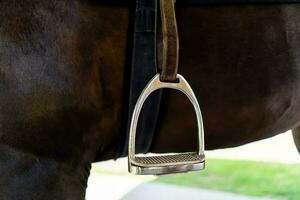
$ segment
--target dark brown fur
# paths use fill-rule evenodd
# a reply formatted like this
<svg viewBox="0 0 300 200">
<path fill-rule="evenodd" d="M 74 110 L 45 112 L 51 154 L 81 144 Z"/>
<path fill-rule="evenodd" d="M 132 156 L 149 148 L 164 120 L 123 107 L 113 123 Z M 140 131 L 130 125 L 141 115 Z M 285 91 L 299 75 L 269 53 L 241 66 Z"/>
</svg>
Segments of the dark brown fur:
<svg viewBox="0 0 300 200">
<path fill-rule="evenodd" d="M 126 108 L 126 91 L 124 86 L 128 81 L 125 65 L 127 48 L 128 8 L 105 6 L 96 1 L 20 0 L 5 0 L 0 3 L 0 175 L 0 200 L 83 199 L 90 165 L 93 161 L 113 158 L 118 147 L 119 135 L 125 134 L 123 113 Z M 180 55 L 179 70 L 190 82 L 199 100 L 203 113 L 206 136 L 206 149 L 213 149 L 239 145 L 275 135 L 297 126 L 300 120 L 300 86 L 299 82 L 300 56 L 300 5 L 230 5 L 217 6 L 179 7 L 177 12 L 180 41 Z M 195 136 L 196 128 L 194 112 L 187 100 L 175 93 L 165 92 L 158 130 L 152 148 L 152 152 L 171 151 L 186 151 L 195 149 Z"/>
</svg>

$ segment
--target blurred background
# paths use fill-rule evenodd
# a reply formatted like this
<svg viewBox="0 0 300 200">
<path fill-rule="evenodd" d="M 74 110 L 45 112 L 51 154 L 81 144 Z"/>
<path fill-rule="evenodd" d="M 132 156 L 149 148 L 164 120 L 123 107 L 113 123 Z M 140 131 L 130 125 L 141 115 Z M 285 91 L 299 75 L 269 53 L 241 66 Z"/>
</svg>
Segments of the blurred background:
<svg viewBox="0 0 300 200">
<path fill-rule="evenodd" d="M 154 176 L 138 176 L 130 175 L 127 171 L 127 159 L 120 159 L 117 161 L 111 161 L 96 163 L 93 165 L 86 196 L 86 200 L 163 200 L 167 199 L 178 200 L 191 200 L 195 199 L 212 200 L 270 200 L 274 199 L 287 200 L 300 200 L 300 156 L 296 149 L 293 141 L 291 131 L 274 137 L 235 148 L 224 149 L 211 151 L 206 151 L 206 170 L 184 174 L 172 175 L 156 177 Z"/>
</svg>

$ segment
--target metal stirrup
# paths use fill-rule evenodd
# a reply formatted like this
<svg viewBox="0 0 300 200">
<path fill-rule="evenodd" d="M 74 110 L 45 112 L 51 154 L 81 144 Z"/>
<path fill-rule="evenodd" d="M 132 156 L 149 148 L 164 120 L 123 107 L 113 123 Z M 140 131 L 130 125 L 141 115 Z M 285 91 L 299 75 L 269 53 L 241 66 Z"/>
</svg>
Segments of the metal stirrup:
<svg viewBox="0 0 300 200">
<path fill-rule="evenodd" d="M 177 74 L 178 83 L 166 82 L 161 82 L 158 73 L 148 84 L 140 96 L 135 107 L 131 121 L 129 141 L 128 157 L 129 165 L 129 172 L 134 174 L 145 175 L 155 175 L 185 172 L 199 170 L 203 169 L 205 165 L 204 146 L 204 137 L 203 122 L 201 113 L 199 105 L 195 96 L 191 88 L 188 83 L 181 75 Z M 194 152 L 166 154 L 162 154 L 154 156 L 135 156 L 135 148 L 136 132 L 138 121 L 139 116 L 143 105 L 148 96 L 153 92 L 162 88 L 168 88 L 178 90 L 185 94 L 189 99 L 193 105 L 196 113 L 197 118 L 198 132 L 198 152 Z"/>
</svg>

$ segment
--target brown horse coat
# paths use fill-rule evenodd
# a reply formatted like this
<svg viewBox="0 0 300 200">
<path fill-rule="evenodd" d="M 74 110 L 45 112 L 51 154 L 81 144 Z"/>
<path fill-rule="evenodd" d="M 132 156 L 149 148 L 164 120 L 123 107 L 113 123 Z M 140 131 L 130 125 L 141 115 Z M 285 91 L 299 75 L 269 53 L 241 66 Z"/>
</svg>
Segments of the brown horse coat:
<svg viewBox="0 0 300 200">
<path fill-rule="evenodd" d="M 125 86 L 128 82 L 125 68 L 127 46 L 128 8 L 104 6 L 95 1 L 68 0 L 5 0 L 0 3 L 0 175 L 0 200 L 83 199 L 90 164 L 97 160 L 113 159 L 117 149 L 119 136 L 124 133 L 124 113 L 126 94 Z M 193 87 L 202 109 L 206 134 L 206 149 L 213 149 L 239 145 L 271 136 L 298 126 L 300 119 L 300 72 L 300 6 L 296 4 L 274 5 L 237 5 L 178 7 L 177 13 L 180 41 L 180 55 L 179 70 L 189 81 Z M 183 98 L 175 93 L 165 92 L 158 130 L 152 146 L 152 152 L 171 151 L 187 151 L 195 148 L 195 135 L 196 129 L 195 118 L 191 105 Z"/>
</svg>

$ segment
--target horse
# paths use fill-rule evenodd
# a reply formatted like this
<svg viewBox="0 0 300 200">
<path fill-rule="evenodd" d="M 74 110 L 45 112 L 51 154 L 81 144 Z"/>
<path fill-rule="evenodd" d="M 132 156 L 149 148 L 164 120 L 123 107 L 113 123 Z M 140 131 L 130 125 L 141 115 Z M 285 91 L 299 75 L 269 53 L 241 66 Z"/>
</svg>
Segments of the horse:
<svg viewBox="0 0 300 200">
<path fill-rule="evenodd" d="M 0 199 L 7 200 L 69 200 L 84 200 L 91 163 L 111 159 L 116 159 L 119 146 L 126 131 L 128 83 L 128 75 L 127 54 L 130 50 L 129 40 L 130 3 L 124 0 L 119 2 L 99 0 L 2 0 L 0 4 L 0 175 Z M 300 144 L 300 27 L 298 22 L 300 18 L 300 6 L 295 2 L 270 3 L 198 4 L 177 4 L 176 9 L 180 45 L 179 62 L 179 70 L 190 82 L 198 99 L 202 112 L 204 121 L 206 149 L 216 149 L 237 146 L 270 137 L 292 129 L 295 141 L 299 150 Z M 197 149 L 196 134 L 197 128 L 193 109 L 188 100 L 176 92 L 166 91 L 163 94 L 157 127 L 150 149 L 152 153 L 191 151 Z"/>
</svg>

